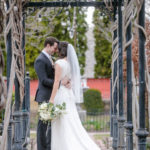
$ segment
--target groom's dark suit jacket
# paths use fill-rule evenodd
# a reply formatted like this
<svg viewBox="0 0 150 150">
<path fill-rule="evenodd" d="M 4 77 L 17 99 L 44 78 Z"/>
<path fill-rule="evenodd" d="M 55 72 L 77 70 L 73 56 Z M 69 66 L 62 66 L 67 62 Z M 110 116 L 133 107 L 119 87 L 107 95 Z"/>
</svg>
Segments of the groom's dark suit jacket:
<svg viewBox="0 0 150 150">
<path fill-rule="evenodd" d="M 39 56 L 37 58 L 34 64 L 34 67 L 36 71 L 38 78 L 39 82 L 38 84 L 38 88 L 36 92 L 35 99 L 35 101 L 39 102 L 48 101 L 50 98 L 52 91 L 54 80 L 54 68 L 53 68 L 51 63 L 47 56 L 43 53 L 41 52 Z"/>
</svg>

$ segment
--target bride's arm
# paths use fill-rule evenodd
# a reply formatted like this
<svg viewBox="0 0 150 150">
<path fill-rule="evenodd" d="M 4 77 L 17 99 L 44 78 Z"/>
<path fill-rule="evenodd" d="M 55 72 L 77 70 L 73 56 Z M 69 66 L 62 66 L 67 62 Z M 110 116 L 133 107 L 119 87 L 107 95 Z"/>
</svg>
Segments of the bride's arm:
<svg viewBox="0 0 150 150">
<path fill-rule="evenodd" d="M 57 63 L 55 66 L 55 78 L 52 92 L 50 99 L 50 102 L 54 103 L 54 99 L 56 95 L 56 93 L 59 87 L 61 76 L 62 69 L 61 68 Z"/>
</svg>

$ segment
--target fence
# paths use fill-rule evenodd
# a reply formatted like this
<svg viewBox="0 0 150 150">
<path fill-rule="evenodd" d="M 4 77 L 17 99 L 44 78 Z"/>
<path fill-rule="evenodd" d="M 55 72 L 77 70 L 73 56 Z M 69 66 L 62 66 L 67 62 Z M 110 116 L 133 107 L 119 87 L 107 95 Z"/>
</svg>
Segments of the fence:
<svg viewBox="0 0 150 150">
<path fill-rule="evenodd" d="M 87 112 L 85 116 L 84 114 L 84 118 L 82 115 L 82 123 L 85 129 L 89 132 L 109 132 L 110 130 L 110 113 L 108 112 L 88 112 L 88 114 Z M 33 127 L 33 123 L 31 123 L 31 126 L 32 130 L 36 130 L 37 124 L 37 120 L 35 121 L 34 119 L 34 124 L 35 124 L 33 128 L 32 125 Z M 2 120 L 0 120 L 0 136 L 2 132 Z M 3 118 L 2 115 L 1 117 Z M 37 113 L 36 114 L 37 116 Z"/>
<path fill-rule="evenodd" d="M 110 113 L 108 112 L 93 112 L 95 113 L 91 112 L 91 113 L 88 112 L 82 120 L 83 120 L 82 123 L 85 129 L 89 132 L 109 132 L 110 130 Z"/>
</svg>

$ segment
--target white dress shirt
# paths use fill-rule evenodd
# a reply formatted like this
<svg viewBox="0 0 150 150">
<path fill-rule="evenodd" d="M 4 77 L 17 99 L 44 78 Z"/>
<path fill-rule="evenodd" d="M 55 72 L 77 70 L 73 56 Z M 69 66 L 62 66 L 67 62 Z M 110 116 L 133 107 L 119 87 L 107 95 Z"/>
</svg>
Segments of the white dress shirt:
<svg viewBox="0 0 150 150">
<path fill-rule="evenodd" d="M 42 50 L 42 54 L 43 52 L 44 54 L 50 61 L 53 67 L 54 63 L 52 59 L 51 55 L 49 55 L 46 51 Z"/>
</svg>

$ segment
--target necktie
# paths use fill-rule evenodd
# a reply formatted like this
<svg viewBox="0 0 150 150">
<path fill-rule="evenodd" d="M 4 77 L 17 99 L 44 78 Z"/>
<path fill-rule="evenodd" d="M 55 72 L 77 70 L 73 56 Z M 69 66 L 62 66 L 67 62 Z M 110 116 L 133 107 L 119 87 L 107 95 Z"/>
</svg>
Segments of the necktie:
<svg viewBox="0 0 150 150">
<path fill-rule="evenodd" d="M 54 66 L 54 63 L 51 56 L 49 56 L 49 58 L 51 62 L 52 66 Z"/>
</svg>

